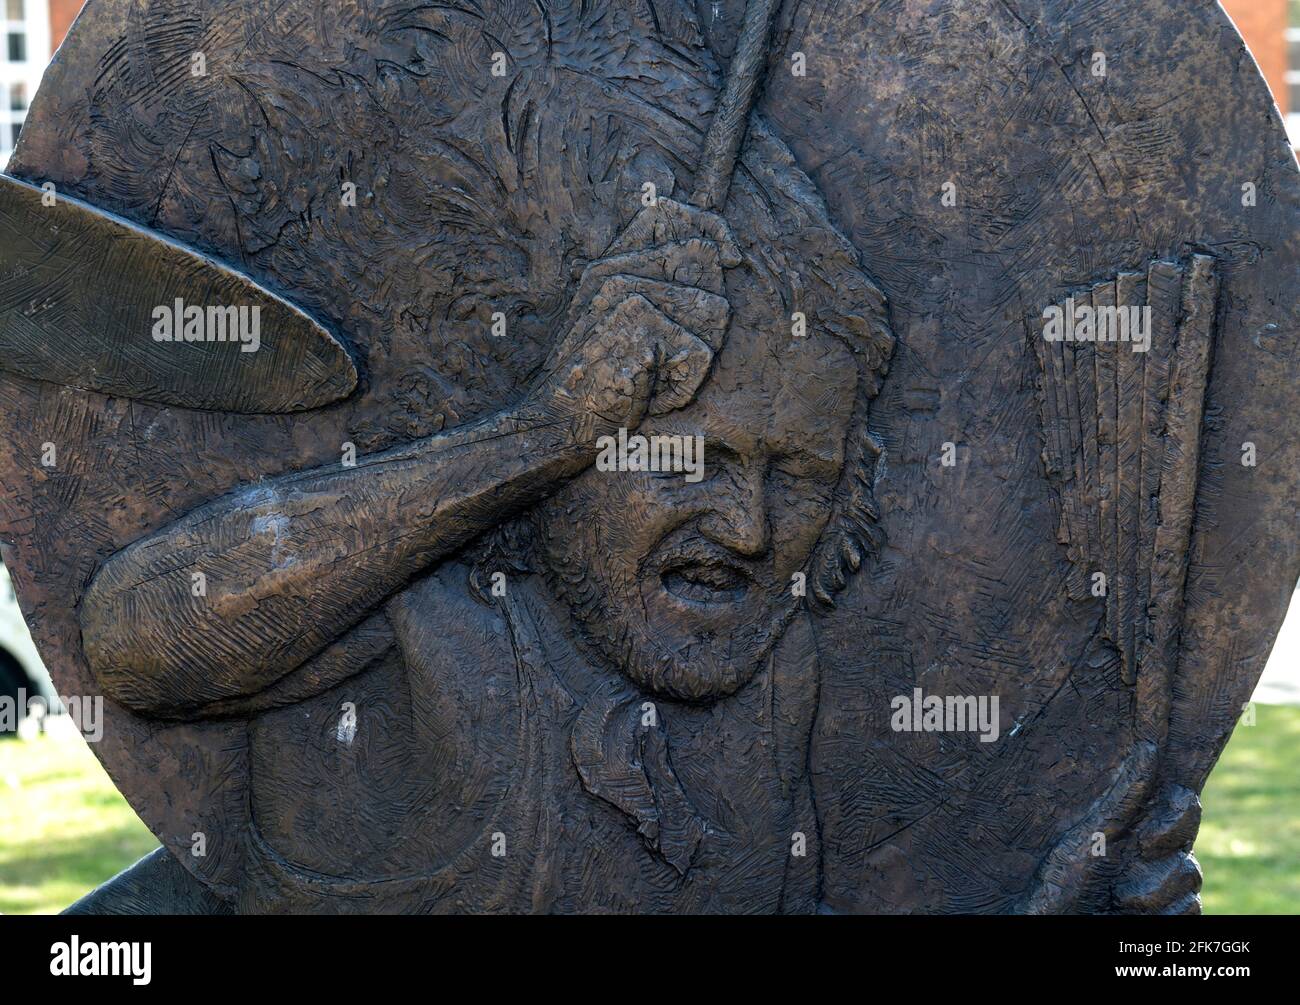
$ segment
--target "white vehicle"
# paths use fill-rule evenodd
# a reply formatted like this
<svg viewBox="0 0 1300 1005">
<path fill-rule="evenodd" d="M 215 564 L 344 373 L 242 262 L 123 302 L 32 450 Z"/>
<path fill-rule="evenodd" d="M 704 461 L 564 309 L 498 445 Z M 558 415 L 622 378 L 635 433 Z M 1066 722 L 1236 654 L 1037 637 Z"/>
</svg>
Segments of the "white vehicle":
<svg viewBox="0 0 1300 1005">
<path fill-rule="evenodd" d="M 0 698 L 8 697 L 17 703 L 21 697 L 24 714 L 34 698 L 42 698 L 48 711 L 57 712 L 61 707 L 51 680 L 38 654 L 19 607 L 8 570 L 0 564 Z"/>
</svg>

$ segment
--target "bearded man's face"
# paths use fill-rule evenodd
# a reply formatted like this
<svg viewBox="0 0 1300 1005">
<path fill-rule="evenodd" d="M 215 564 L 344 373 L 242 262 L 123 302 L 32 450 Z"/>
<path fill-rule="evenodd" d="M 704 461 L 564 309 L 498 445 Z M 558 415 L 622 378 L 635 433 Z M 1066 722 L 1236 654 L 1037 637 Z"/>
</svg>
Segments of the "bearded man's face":
<svg viewBox="0 0 1300 1005">
<path fill-rule="evenodd" d="M 727 288 L 733 311 L 727 341 L 696 401 L 686 408 L 643 421 L 637 434 L 704 437 L 704 477 L 692 483 L 680 472 L 586 471 L 546 502 L 536 512 L 541 561 L 556 591 L 569 603 L 584 634 L 617 669 L 652 692 L 683 700 L 704 701 L 734 693 L 758 672 L 801 602 L 793 589 L 831 515 L 856 400 L 858 373 L 853 354 L 837 339 L 810 330 L 807 337 L 792 337 L 788 311 L 772 287 L 744 267 L 728 273 Z"/>
</svg>

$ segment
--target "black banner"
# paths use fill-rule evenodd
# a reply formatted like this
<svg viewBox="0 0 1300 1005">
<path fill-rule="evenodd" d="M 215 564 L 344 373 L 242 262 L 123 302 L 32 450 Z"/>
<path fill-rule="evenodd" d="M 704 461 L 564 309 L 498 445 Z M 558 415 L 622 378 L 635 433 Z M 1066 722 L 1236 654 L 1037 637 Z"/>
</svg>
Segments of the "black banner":
<svg viewBox="0 0 1300 1005">
<path fill-rule="evenodd" d="M 715 971 L 722 982 L 744 979 L 757 954 L 789 976 L 815 962 L 807 977 L 895 976 L 920 990 L 939 991 L 1011 981 L 1026 989 L 1040 980 L 1061 991 L 1132 981 L 1193 982 L 1228 989 L 1230 982 L 1283 977 L 1294 971 L 1298 925 L 1295 917 L 1109 918 L 1040 918 L 886 917 L 791 920 L 700 918 L 589 919 L 164 917 L 16 917 L 0 920 L 0 954 L 8 992 L 78 978 L 81 991 L 100 985 L 128 991 L 236 992 L 285 986 L 296 991 L 395 988 L 422 974 L 438 973 L 459 988 L 457 995 L 499 993 L 501 977 L 553 985 L 557 970 L 582 977 L 572 993 L 592 994 L 591 977 L 608 974 L 613 988 L 683 972 Z"/>
</svg>

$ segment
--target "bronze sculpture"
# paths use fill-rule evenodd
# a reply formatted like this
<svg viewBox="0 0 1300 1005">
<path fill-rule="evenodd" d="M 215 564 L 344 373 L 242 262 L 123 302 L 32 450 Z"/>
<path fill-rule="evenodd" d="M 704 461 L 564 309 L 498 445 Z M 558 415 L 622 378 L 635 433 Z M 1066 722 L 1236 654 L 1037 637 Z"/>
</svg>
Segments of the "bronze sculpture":
<svg viewBox="0 0 1300 1005">
<path fill-rule="evenodd" d="M 1116 113 L 1113 125 L 1147 160 L 1002 155 L 1007 178 L 955 170 L 984 149 L 951 150 L 926 208 L 857 198 L 878 156 L 856 144 L 911 128 L 913 177 L 954 135 L 925 93 L 895 86 L 907 62 L 836 75 L 837 59 L 864 67 L 842 5 L 640 4 L 288 5 L 271 14 L 104 2 L 90 7 L 36 108 L 1 203 L 11 233 L 5 411 L 23 420 L 4 470 L 28 489 L 5 505 L 15 573 L 48 652 L 71 659 L 83 690 L 103 688 L 116 720 L 99 751 L 169 849 L 93 895 L 81 908 L 270 911 L 1195 911 L 1197 790 L 1261 661 L 1197 671 L 1195 611 L 1225 611 L 1202 556 L 1214 548 L 1206 499 L 1235 490 L 1213 422 L 1231 399 L 1242 416 L 1280 414 L 1290 329 L 1251 292 L 1294 260 L 1292 223 L 1212 221 L 1205 189 L 1194 189 L 1206 233 L 1179 232 L 1154 179 L 1201 131 Z M 1142 73 L 1095 98 L 1050 55 L 1005 104 L 1046 132 L 1065 133 L 1066 112 L 1139 95 Z M 1151 307 L 1147 349 L 1045 334 L 1046 305 L 1069 301 Z M 951 5 L 952 46 L 1051 48 L 1052 19 L 975 1 Z M 890 727 L 891 697 L 1000 697 L 988 734 Z M 1158 8 L 1164 33 L 1215 57 L 1215 14 L 1174 21 L 1180 3 L 1130 3 L 1105 22 L 1128 43 L 1143 7 Z M 638 436 L 673 448 L 703 442 L 700 478 L 635 462 L 610 471 L 596 455 Z M 931 37 L 915 5 L 862 3 L 860 31 L 895 35 L 904 54 Z M 1225 349 L 1254 325 L 1267 378 L 1249 406 Z M 256 338 L 205 338 L 206 309 L 262 305 Z M 1293 221 L 1296 168 L 1276 154 L 1253 184 Z M 971 253 L 918 259 L 941 215 L 953 210 Z M 1087 241 L 1043 204 L 1049 186 L 1084 206 L 1101 233 Z M 1272 513 L 1295 482 L 1278 449 L 1257 505 Z M 838 105 L 854 82 L 878 102 L 865 126 Z M 33 443 L 57 445 L 64 462 L 34 468 Z M 1271 637 L 1282 610 L 1274 605 L 1255 630 Z M 1112 183 L 1135 204 L 1112 217 Z"/>
</svg>

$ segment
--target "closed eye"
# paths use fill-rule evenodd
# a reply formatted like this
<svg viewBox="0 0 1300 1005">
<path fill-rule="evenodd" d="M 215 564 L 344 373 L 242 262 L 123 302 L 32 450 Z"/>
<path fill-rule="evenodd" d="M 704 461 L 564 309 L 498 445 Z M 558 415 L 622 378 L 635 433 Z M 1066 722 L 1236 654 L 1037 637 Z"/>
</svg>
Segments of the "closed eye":
<svg viewBox="0 0 1300 1005">
<path fill-rule="evenodd" d="M 824 481 L 832 481 L 838 479 L 842 466 L 839 459 L 800 449 L 795 449 L 776 458 L 773 464 L 774 469 L 791 477 L 814 479 Z"/>
</svg>

